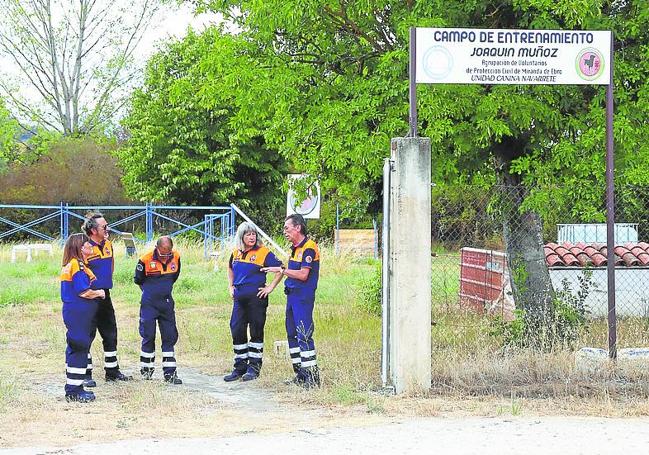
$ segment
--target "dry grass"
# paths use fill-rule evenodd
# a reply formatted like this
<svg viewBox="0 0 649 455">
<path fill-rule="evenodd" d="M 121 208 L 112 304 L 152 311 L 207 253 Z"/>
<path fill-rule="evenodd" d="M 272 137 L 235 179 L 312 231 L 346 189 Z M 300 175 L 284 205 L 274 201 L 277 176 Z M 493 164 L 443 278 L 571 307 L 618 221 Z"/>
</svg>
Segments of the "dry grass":
<svg viewBox="0 0 649 455">
<path fill-rule="evenodd" d="M 524 351 L 502 351 L 499 338 L 490 335 L 489 320 L 455 311 L 448 302 L 434 309 L 432 373 L 432 389 L 425 394 L 390 397 L 381 394 L 380 372 L 381 318 L 367 314 L 358 303 L 359 285 L 372 274 L 372 261 L 348 255 L 334 256 L 331 248 L 324 248 L 322 272 L 315 313 L 316 329 L 315 335 L 323 381 L 322 389 L 307 392 L 281 384 L 292 372 L 287 358 L 272 355 L 272 341 L 284 339 L 284 298 L 280 288 L 271 295 L 266 332 L 266 351 L 263 374 L 254 386 L 273 392 L 279 408 L 260 419 L 250 419 L 249 411 L 238 409 L 190 390 L 168 387 L 158 382 L 141 382 L 111 386 L 99 384 L 96 402 L 89 406 L 66 403 L 63 399 L 65 330 L 61 319 L 57 280 L 59 249 L 52 259 L 42 256 L 32 263 L 9 264 L 9 247 L 0 245 L 0 391 L 0 446 L 59 445 L 130 438 L 210 436 L 254 431 L 280 431 L 295 427 L 295 420 L 319 426 L 361 424 L 397 416 L 474 415 L 548 415 L 649 416 L 649 376 L 643 369 L 610 366 L 588 373 L 576 369 L 573 353 L 567 350 L 543 354 Z M 232 367 L 231 341 L 228 324 L 231 306 L 225 283 L 226 254 L 220 256 L 216 273 L 212 263 L 203 261 L 201 246 L 179 243 L 183 258 L 183 272 L 175 291 L 180 339 L 176 348 L 180 377 L 184 368 L 191 367 L 218 378 Z M 136 259 L 125 258 L 119 249 L 113 296 L 118 319 L 120 364 L 129 372 L 136 372 L 141 341 L 138 332 L 139 290 L 130 282 Z M 647 321 L 637 319 L 620 321 L 620 347 L 640 345 L 648 341 Z M 579 345 L 603 347 L 606 339 L 605 323 L 595 320 L 581 336 Z M 98 339 L 92 347 L 97 369 L 101 373 L 101 345 Z M 447 295 L 454 294 L 450 278 Z"/>
</svg>

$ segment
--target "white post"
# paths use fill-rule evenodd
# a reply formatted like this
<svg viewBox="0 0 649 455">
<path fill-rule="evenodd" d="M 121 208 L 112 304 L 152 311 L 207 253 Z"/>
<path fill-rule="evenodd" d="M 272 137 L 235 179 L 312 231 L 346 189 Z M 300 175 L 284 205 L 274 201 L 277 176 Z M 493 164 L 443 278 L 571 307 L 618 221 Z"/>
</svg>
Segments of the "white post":
<svg viewBox="0 0 649 455">
<path fill-rule="evenodd" d="M 396 393 L 429 390 L 431 380 L 431 165 L 430 142 L 429 138 L 409 137 L 392 139 L 392 160 L 394 164 L 391 182 L 391 195 L 389 244 L 390 248 L 389 293 L 389 372 Z"/>
</svg>

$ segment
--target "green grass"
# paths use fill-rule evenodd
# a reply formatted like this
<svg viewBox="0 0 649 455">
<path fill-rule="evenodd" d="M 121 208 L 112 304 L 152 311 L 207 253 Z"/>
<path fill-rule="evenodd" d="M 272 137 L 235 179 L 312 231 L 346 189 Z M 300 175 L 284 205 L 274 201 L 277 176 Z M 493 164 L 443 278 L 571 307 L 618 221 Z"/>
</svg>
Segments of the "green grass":
<svg viewBox="0 0 649 455">
<path fill-rule="evenodd" d="M 570 352 L 560 352 L 541 355 L 527 352 L 509 354 L 502 350 L 502 340 L 492 334 L 492 324 L 488 318 L 458 309 L 459 254 L 444 252 L 433 258 L 432 317 L 434 324 L 431 328 L 433 384 L 452 391 L 503 393 L 508 397 L 512 384 L 582 380 L 574 371 L 574 363 Z M 379 313 L 368 311 L 361 298 L 363 290 L 376 276 L 377 260 L 347 255 L 336 257 L 331 247 L 322 249 L 321 275 L 314 312 L 316 345 L 324 383 L 322 391 L 314 395 L 319 402 L 366 406 L 370 412 L 382 412 L 382 403 L 371 394 L 380 388 L 381 320 Z M 61 252 L 57 244 L 53 258 L 42 255 L 31 263 L 19 262 L 11 264 L 8 244 L 0 247 L 0 357 L 16 371 L 15 378 L 60 371 L 65 343 L 65 331 L 61 320 L 58 276 Z M 231 368 L 232 357 L 229 321 L 232 304 L 227 288 L 227 251 L 218 258 L 216 271 L 213 262 L 204 260 L 202 245 L 179 241 L 177 246 L 182 258 L 182 272 L 174 291 L 177 319 L 180 338 L 176 348 L 180 371 L 183 366 L 191 366 L 213 374 L 222 374 Z M 138 326 L 140 290 L 132 281 L 137 257 L 128 258 L 118 244 L 112 295 L 118 317 L 120 362 L 128 371 L 136 370 L 140 345 Z M 289 360 L 272 355 L 273 340 L 285 340 L 284 310 L 285 298 L 281 285 L 271 294 L 265 333 L 266 352 L 261 383 L 271 387 L 292 374 Z M 619 347 L 647 344 L 649 340 L 648 320 L 641 318 L 619 320 Z M 589 323 L 582 333 L 577 346 L 606 347 L 606 323 L 602 319 Z M 0 407 L 4 406 L 18 394 L 12 381 L 5 379 L 0 385 Z M 97 340 L 93 345 L 94 358 L 101 359 L 101 344 Z M 513 403 L 510 413 L 519 412 Z"/>
<path fill-rule="evenodd" d="M 8 261 L 0 261 L 0 277 L 2 277 L 2 285 L 0 289 L 0 307 L 16 305 L 23 305 L 51 301 L 59 298 L 59 291 L 56 280 L 61 268 L 53 258 L 41 257 L 30 263 L 18 262 L 13 264 Z"/>
<path fill-rule="evenodd" d="M 326 371 L 328 384 L 341 384 L 345 390 L 378 388 L 380 364 L 380 317 L 367 315 L 358 305 L 360 286 L 372 272 L 375 261 L 351 256 L 335 257 L 333 251 L 325 248 L 314 314 L 316 344 L 322 369 Z M 0 293 L 0 355 L 20 340 L 20 349 L 44 359 L 36 368 L 45 371 L 58 368 L 65 345 L 65 332 L 61 319 L 58 275 L 60 271 L 61 248 L 56 244 L 54 257 L 40 257 L 30 264 L 20 261 L 13 264 L 8 261 L 9 245 L 0 246 L 0 276 L 3 282 Z M 202 245 L 180 242 L 176 245 L 182 257 L 182 273 L 174 289 L 179 337 L 177 347 L 179 364 L 210 369 L 219 373 L 231 368 L 232 357 L 229 321 L 232 304 L 227 288 L 227 251 L 219 257 L 216 272 L 212 261 L 204 261 Z M 128 258 L 117 245 L 113 289 L 111 293 L 118 319 L 120 361 L 128 370 L 137 363 L 140 339 L 138 325 L 140 290 L 132 281 L 138 256 Z M 265 335 L 267 351 L 271 350 L 273 341 L 286 339 L 284 319 L 285 297 L 281 283 L 270 297 Z M 264 376 L 273 381 L 283 379 L 292 373 L 287 359 L 273 357 L 270 353 L 265 356 Z M 93 355 L 101 359 L 101 342 L 93 343 Z M 350 365 L 351 353 L 364 354 Z M 20 356 L 19 365 L 29 365 L 28 359 Z"/>
</svg>

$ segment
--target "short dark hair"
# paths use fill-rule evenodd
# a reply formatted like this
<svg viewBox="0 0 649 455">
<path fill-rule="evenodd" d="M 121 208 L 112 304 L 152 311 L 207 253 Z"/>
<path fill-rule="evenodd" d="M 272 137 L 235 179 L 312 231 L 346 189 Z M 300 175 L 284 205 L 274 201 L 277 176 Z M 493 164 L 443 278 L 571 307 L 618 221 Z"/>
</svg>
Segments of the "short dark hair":
<svg viewBox="0 0 649 455">
<path fill-rule="evenodd" d="M 290 220 L 294 226 L 299 226 L 301 227 L 300 231 L 303 235 L 307 236 L 307 227 L 306 222 L 303 216 L 299 214 L 291 214 L 291 215 L 286 216 L 285 221 Z"/>
<path fill-rule="evenodd" d="M 86 214 L 84 222 L 81 227 L 84 232 L 89 236 L 93 235 L 92 234 L 92 229 L 98 229 L 99 225 L 98 224 L 97 219 L 104 217 L 102 213 L 97 211 L 95 212 L 90 212 Z"/>
</svg>

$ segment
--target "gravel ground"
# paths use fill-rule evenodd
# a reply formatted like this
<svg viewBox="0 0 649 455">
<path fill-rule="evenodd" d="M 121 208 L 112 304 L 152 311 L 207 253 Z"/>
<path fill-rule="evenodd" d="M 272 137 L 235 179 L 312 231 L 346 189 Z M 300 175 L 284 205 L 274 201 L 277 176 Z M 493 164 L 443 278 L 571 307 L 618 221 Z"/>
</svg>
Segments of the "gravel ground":
<svg viewBox="0 0 649 455">
<path fill-rule="evenodd" d="M 0 450 L 0 454 L 133 454 L 190 453 L 194 455 L 213 453 L 262 453 L 266 455 L 293 453 L 330 454 L 425 453 L 486 455 L 585 454 L 621 454 L 628 455 L 649 453 L 649 419 L 613 419 L 566 417 L 520 418 L 432 418 L 395 421 L 389 424 L 361 427 L 322 428 L 305 426 L 292 432 L 265 434 L 248 434 L 232 437 L 192 439 L 167 439 L 127 440 L 104 444 L 83 444 L 68 448 L 31 447 L 16 449 Z"/>
</svg>

